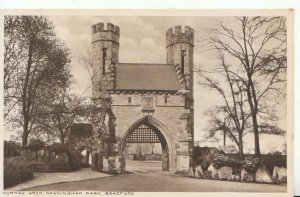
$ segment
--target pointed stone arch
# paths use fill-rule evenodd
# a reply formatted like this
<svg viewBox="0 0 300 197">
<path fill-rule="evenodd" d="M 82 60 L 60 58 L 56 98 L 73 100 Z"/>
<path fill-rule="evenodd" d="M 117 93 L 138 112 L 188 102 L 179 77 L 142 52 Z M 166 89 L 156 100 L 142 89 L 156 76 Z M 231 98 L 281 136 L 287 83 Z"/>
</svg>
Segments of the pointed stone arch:
<svg viewBox="0 0 300 197">
<path fill-rule="evenodd" d="M 153 128 L 156 132 L 161 141 L 162 149 L 162 151 L 165 157 L 165 162 L 163 157 L 163 170 L 169 170 L 169 168 L 175 168 L 176 162 L 176 147 L 175 142 L 171 133 L 168 129 L 163 123 L 156 119 L 150 116 L 145 116 L 134 123 L 128 128 L 122 139 L 119 147 L 122 164 L 122 171 L 125 171 L 125 152 L 126 140 L 131 134 L 133 132 L 140 126 L 144 124 L 149 126 Z"/>
</svg>

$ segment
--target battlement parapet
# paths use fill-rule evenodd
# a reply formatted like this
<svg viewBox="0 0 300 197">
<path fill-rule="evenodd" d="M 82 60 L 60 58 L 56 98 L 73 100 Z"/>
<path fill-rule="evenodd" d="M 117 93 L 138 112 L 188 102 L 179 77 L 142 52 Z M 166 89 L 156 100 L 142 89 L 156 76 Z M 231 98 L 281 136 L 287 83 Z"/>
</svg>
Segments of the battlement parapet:
<svg viewBox="0 0 300 197">
<path fill-rule="evenodd" d="M 119 44 L 120 32 L 120 28 L 117 26 L 111 23 L 107 23 L 107 24 L 101 22 L 92 26 L 92 44 L 93 42 L 102 41 L 108 41 L 113 42 Z"/>
<path fill-rule="evenodd" d="M 182 26 L 175 26 L 173 29 L 173 27 L 168 29 L 166 33 L 166 45 L 167 47 L 174 44 L 179 43 L 187 43 L 193 45 L 194 45 L 194 29 L 188 26 L 184 26 L 184 31 L 182 31 Z"/>
<path fill-rule="evenodd" d="M 100 32 L 111 32 L 119 36 L 120 34 L 120 28 L 117 26 L 111 23 L 107 23 L 106 25 L 102 22 L 100 22 L 92 26 L 92 34 L 94 34 Z"/>
</svg>

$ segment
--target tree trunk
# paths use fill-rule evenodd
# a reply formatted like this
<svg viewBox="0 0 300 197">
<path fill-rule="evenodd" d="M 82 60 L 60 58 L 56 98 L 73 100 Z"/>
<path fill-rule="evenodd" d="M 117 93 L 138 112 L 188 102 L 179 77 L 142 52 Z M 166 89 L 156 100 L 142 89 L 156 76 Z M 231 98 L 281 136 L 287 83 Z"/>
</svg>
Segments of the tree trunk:
<svg viewBox="0 0 300 197">
<path fill-rule="evenodd" d="M 255 156 L 260 157 L 260 149 L 259 138 L 259 134 L 257 118 L 257 108 L 258 110 L 256 94 L 254 86 L 252 80 L 252 78 L 249 78 L 249 81 L 252 92 L 253 104 L 251 99 L 251 101 L 253 108 L 251 111 L 253 124 L 254 137 L 255 147 Z"/>
<path fill-rule="evenodd" d="M 27 146 L 28 142 L 28 133 L 29 135 L 28 128 L 29 124 L 27 118 L 25 118 L 27 116 L 24 116 L 24 122 L 23 128 L 22 141 L 22 145 L 23 147 Z"/>
<path fill-rule="evenodd" d="M 225 149 L 226 143 L 226 137 L 227 133 L 228 132 L 224 131 L 223 136 L 223 145 Z"/>
<path fill-rule="evenodd" d="M 29 47 L 28 52 L 28 56 L 26 72 L 25 80 L 23 88 L 22 97 L 22 104 L 23 120 L 24 124 L 23 127 L 22 142 L 22 146 L 27 146 L 27 145 L 29 130 L 28 131 L 30 116 L 30 105 L 29 98 L 30 100 L 28 93 L 29 79 L 30 75 L 30 71 L 32 64 L 33 46 L 33 39 L 30 39 Z"/>
<path fill-rule="evenodd" d="M 251 93 L 251 84 L 253 87 L 253 84 L 251 79 L 252 78 L 248 76 L 249 79 L 249 83 L 247 87 L 247 91 L 248 103 L 250 108 L 252 120 L 253 126 L 254 138 L 255 152 L 255 156 L 260 157 L 260 153 L 259 138 L 258 126 L 257 119 L 257 105 L 255 108 L 253 101 L 254 98 L 253 99 L 252 95 L 254 96 L 255 92 Z"/>
<path fill-rule="evenodd" d="M 255 150 L 255 156 L 260 157 L 260 151 L 259 136 L 258 126 L 256 114 L 254 114 L 252 115 L 253 123 L 254 134 Z"/>
<path fill-rule="evenodd" d="M 244 160 L 243 145 L 243 137 L 240 133 L 239 135 L 239 154 L 241 162 L 243 160 Z"/>
<path fill-rule="evenodd" d="M 60 136 L 60 140 L 63 145 L 65 141 L 65 137 L 64 132 L 62 128 L 63 127 L 59 127 Z M 60 115 L 58 121 L 59 119 L 59 126 L 60 124 Z"/>
<path fill-rule="evenodd" d="M 65 135 L 61 134 L 61 143 L 64 144 L 65 142 L 64 136 Z"/>
<path fill-rule="evenodd" d="M 28 140 L 28 136 L 25 132 L 25 128 L 23 128 L 22 142 L 22 146 L 24 147 L 27 146 Z"/>
</svg>

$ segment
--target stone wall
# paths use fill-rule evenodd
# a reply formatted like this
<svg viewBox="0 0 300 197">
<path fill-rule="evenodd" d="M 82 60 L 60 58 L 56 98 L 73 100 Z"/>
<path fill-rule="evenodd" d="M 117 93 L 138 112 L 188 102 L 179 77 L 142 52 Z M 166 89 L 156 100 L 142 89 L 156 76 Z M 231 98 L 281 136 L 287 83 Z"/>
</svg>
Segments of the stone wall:
<svg viewBox="0 0 300 197">
<path fill-rule="evenodd" d="M 121 138 L 123 137 L 130 127 L 137 121 L 145 116 L 146 114 L 142 112 L 142 107 L 141 102 L 142 94 L 137 94 L 135 95 L 112 95 L 113 103 L 111 106 L 113 112 L 115 116 L 120 117 L 116 119 L 116 135 Z M 156 119 L 163 123 L 173 135 L 175 141 L 179 140 L 180 136 L 180 116 L 185 112 L 184 105 L 184 100 L 181 95 L 172 95 L 168 100 L 169 104 L 162 104 L 163 95 L 152 95 L 150 96 L 154 96 L 154 112 L 150 115 Z M 126 99 L 128 96 L 132 97 L 132 104 L 125 103 Z"/>
<path fill-rule="evenodd" d="M 168 130 L 171 134 L 176 147 L 179 147 L 179 142 L 181 135 L 180 131 L 182 126 L 180 118 L 183 113 L 185 113 L 184 104 L 184 99 L 182 95 L 169 95 L 168 102 L 166 105 L 164 102 L 164 95 L 158 95 L 150 94 L 150 96 L 153 96 L 154 102 L 154 111 L 150 116 L 162 123 Z M 119 146 L 122 139 L 123 139 L 126 133 L 133 124 L 147 115 L 148 114 L 143 113 L 142 108 L 141 100 L 143 95 L 139 94 L 133 94 L 135 95 L 112 95 L 113 102 L 111 107 L 113 114 L 117 117 L 115 130 L 118 141 Z M 170 168 L 175 168 L 175 158 L 174 156 L 170 162 Z M 132 97 L 131 98 L 131 104 L 126 103 L 128 96 Z"/>
</svg>

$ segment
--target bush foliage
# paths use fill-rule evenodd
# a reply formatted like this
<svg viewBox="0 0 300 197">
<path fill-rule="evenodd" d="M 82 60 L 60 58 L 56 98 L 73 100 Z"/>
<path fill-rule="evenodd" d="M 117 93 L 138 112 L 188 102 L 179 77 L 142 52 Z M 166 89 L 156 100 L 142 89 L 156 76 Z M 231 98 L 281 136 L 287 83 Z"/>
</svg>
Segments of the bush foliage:
<svg viewBox="0 0 300 197">
<path fill-rule="evenodd" d="M 273 174 L 273 170 L 275 166 L 287 168 L 287 157 L 286 155 L 282 155 L 277 152 L 273 152 L 275 153 L 266 154 L 262 154 L 261 157 L 260 165 L 265 166 L 267 171 L 271 174 Z M 237 154 L 225 154 L 228 156 L 232 158 L 238 159 L 239 155 Z M 250 154 L 245 154 L 245 159 L 252 157 L 254 156 Z M 253 160 L 255 164 L 258 161 Z M 247 165 L 246 162 L 244 162 L 244 165 Z"/>
<path fill-rule="evenodd" d="M 81 167 L 81 160 L 80 155 L 76 150 L 75 152 L 75 148 L 68 144 L 55 143 L 47 147 L 49 151 L 52 151 L 56 153 L 56 154 L 61 153 L 66 153 L 68 155 L 69 159 L 69 163 L 73 171 L 74 170 L 79 170 Z"/>
<path fill-rule="evenodd" d="M 20 148 L 22 147 L 15 142 L 13 141 L 4 141 L 4 156 L 5 158 L 9 157 L 13 157 L 20 156 L 22 148 Z"/>
<path fill-rule="evenodd" d="M 33 168 L 32 166 L 25 158 L 21 157 L 12 157 L 10 158 L 5 158 L 4 161 L 4 188 L 12 187 L 13 186 L 22 182 L 29 180 L 33 178 Z"/>
<path fill-rule="evenodd" d="M 227 156 L 225 154 L 222 150 L 218 150 L 217 148 L 205 147 L 194 147 L 193 157 L 195 166 L 200 165 L 201 165 L 202 169 L 202 170 L 206 171 L 210 164 L 214 164 L 214 167 L 218 169 L 223 166 L 228 166 L 236 168 L 240 168 L 241 164 L 241 163 L 238 159 L 234 159 Z"/>
<path fill-rule="evenodd" d="M 43 140 L 38 139 L 35 139 L 31 140 L 28 146 L 28 149 L 34 151 L 38 151 L 44 148 L 45 146 L 45 142 L 41 141 Z"/>
</svg>

